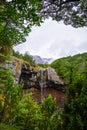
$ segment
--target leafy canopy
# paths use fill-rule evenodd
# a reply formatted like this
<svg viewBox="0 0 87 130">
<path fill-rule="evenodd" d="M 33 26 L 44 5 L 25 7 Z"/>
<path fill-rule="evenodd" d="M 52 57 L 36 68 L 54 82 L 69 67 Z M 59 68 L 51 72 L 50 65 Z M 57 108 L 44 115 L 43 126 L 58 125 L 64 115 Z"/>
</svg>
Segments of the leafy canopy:
<svg viewBox="0 0 87 130">
<path fill-rule="evenodd" d="M 31 31 L 31 27 L 35 25 L 40 25 L 40 24 L 42 21 L 42 17 L 45 18 L 52 17 L 53 20 L 59 21 L 63 20 L 66 25 L 70 24 L 74 27 L 80 27 L 87 26 L 87 0 L 0 0 L 0 44 L 7 45 L 13 45 L 18 44 L 25 41 L 25 36 Z"/>
<path fill-rule="evenodd" d="M 38 10 L 39 10 L 40 7 L 41 9 L 40 0 L 0 0 L 0 44 L 7 45 L 14 45 L 18 43 L 24 42 L 25 40 L 25 36 L 31 31 L 31 27 L 34 25 L 40 25 L 41 19 L 41 17 Z"/>
<path fill-rule="evenodd" d="M 87 26 L 87 0 L 44 0 L 43 4 L 44 6 L 43 10 L 42 11 L 43 16 L 45 15 L 46 17 L 50 16 L 54 19 L 52 20 L 60 21 L 62 20 L 67 25 L 69 24 L 73 26 L 74 27 L 80 27 Z"/>
</svg>

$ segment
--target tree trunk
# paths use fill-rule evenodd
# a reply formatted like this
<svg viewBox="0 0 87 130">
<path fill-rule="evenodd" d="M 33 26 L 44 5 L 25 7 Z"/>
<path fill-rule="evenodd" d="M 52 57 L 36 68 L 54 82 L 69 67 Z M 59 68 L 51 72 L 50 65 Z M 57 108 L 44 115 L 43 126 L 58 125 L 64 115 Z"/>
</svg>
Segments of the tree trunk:
<svg viewBox="0 0 87 130">
<path fill-rule="evenodd" d="M 11 55 L 12 55 L 12 46 L 8 46 L 0 45 L 0 62 L 5 62 L 5 61 L 7 58 L 8 57 Z"/>
</svg>

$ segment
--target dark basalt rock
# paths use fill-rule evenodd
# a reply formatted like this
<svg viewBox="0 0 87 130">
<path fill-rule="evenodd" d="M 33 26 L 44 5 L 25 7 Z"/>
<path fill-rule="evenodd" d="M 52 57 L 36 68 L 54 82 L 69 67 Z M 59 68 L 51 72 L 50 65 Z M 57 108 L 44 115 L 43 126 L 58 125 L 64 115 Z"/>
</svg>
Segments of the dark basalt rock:
<svg viewBox="0 0 87 130">
<path fill-rule="evenodd" d="M 50 67 L 50 74 L 48 70 L 49 69 L 45 69 L 41 68 L 37 73 L 34 69 L 31 69 L 27 64 L 23 64 L 21 70 L 21 74 L 19 80 L 19 84 L 23 84 L 23 89 L 35 88 L 40 89 L 42 88 L 40 87 L 44 88 L 51 87 L 49 88 L 54 88 L 61 91 L 65 92 L 65 85 L 66 85 L 64 81 L 63 83 L 63 80 L 58 77 L 57 76 L 56 72 L 52 69 L 52 71 Z"/>
<path fill-rule="evenodd" d="M 51 81 L 51 80 L 47 82 L 48 89 L 49 88 L 53 88 L 59 90 L 63 92 L 65 92 L 66 88 L 65 90 L 66 86 L 66 84 L 58 84 L 53 81 Z"/>
<path fill-rule="evenodd" d="M 24 62 L 24 61 L 14 57 L 12 61 L 10 62 L 12 63 L 6 63 L 6 67 L 11 69 L 13 71 L 13 75 L 15 79 L 15 84 L 21 84 L 23 85 L 23 89 L 35 88 L 41 90 L 41 88 L 45 89 L 46 88 L 54 88 L 61 91 L 65 92 L 65 88 L 66 84 L 60 76 L 58 76 L 56 72 L 53 68 L 49 67 L 44 69 L 45 68 L 36 67 L 38 68 L 32 67 L 26 62 Z"/>
<path fill-rule="evenodd" d="M 23 64 L 21 70 L 21 74 L 19 80 L 19 84 L 23 84 L 23 89 L 27 89 L 33 87 L 35 84 L 35 77 L 37 74 L 37 72 L 29 67 L 29 65 L 25 64 Z"/>
</svg>

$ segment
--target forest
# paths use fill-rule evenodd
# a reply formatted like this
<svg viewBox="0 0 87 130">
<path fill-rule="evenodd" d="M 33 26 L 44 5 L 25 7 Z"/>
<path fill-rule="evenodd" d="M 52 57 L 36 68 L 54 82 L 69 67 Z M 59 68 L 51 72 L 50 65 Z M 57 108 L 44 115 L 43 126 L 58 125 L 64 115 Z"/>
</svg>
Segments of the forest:
<svg viewBox="0 0 87 130">
<path fill-rule="evenodd" d="M 39 26 L 46 19 L 50 17 L 58 22 L 63 21 L 65 25 L 70 25 L 77 28 L 87 26 L 87 0 L 42 0 L 4 0 L 0 0 L 0 130 L 87 130 L 87 53 L 79 54 L 72 56 L 61 58 L 53 62 L 50 66 L 54 68 L 58 74 L 66 83 L 66 96 L 67 100 L 62 109 L 59 108 L 56 103 L 56 99 L 55 99 L 50 95 L 41 102 L 43 103 L 39 104 L 33 100 L 31 91 L 26 96 L 23 92 L 22 85 L 18 85 L 14 83 L 14 77 L 12 71 L 6 67 L 6 63 L 11 61 L 11 58 L 14 56 L 20 59 L 22 59 L 28 62 L 33 66 L 37 66 L 30 56 L 26 54 L 23 56 L 20 54 L 13 52 L 13 46 L 20 44 L 26 41 L 26 37 L 32 30 L 32 26 Z"/>
</svg>

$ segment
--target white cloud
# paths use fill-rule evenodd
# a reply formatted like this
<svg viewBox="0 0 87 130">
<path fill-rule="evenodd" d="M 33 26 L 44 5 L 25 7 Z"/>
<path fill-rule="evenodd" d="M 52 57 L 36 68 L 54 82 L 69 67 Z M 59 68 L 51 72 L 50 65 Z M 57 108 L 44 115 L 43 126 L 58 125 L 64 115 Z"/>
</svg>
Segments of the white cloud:
<svg viewBox="0 0 87 130">
<path fill-rule="evenodd" d="M 21 44 L 16 47 L 15 46 L 15 50 L 17 50 L 21 52 L 21 53 L 25 53 L 25 51 L 29 51 L 31 55 L 39 55 L 43 57 L 50 57 L 57 58 L 66 56 L 70 55 L 74 55 L 74 54 L 82 52 L 87 51 L 87 44 L 86 46 L 87 40 L 87 28 L 72 28 L 74 27 L 64 25 L 62 22 L 58 23 L 56 21 L 52 21 L 50 18 L 43 23 L 41 27 L 34 27 L 33 26 L 32 31 L 27 38 L 27 39 L 26 43 Z"/>
</svg>

